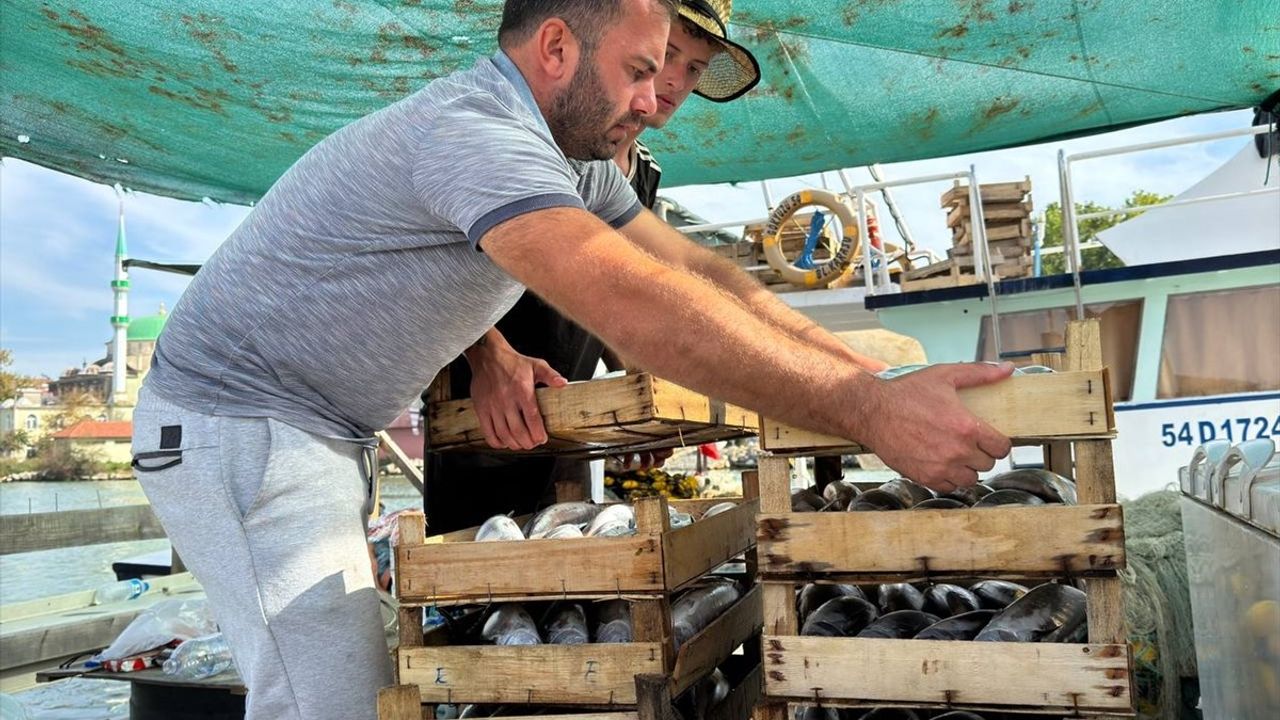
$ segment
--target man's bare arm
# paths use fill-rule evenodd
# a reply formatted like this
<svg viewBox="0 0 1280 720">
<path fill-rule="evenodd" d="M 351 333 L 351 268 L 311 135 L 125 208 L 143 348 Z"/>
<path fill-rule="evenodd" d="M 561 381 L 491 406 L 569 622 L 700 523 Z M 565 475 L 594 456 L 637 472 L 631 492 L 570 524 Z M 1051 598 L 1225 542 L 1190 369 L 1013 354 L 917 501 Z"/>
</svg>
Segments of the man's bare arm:
<svg viewBox="0 0 1280 720">
<path fill-rule="evenodd" d="M 692 241 L 649 212 L 643 212 L 621 230 L 623 235 L 672 267 L 698 274 L 736 298 L 747 310 L 782 332 L 825 351 L 837 359 L 850 361 L 874 373 L 887 367 L 886 363 L 857 353 L 820 325 L 786 305 L 778 296 L 736 265 Z"/>
<path fill-rule="evenodd" d="M 864 443 L 898 471 L 936 489 L 968 485 L 1009 451 L 1009 441 L 966 411 L 958 400 L 957 389 L 1007 378 L 1010 369 L 976 365 L 956 365 L 929 369 L 891 381 L 879 381 L 849 360 L 835 361 L 831 353 L 800 341 L 749 312 L 740 301 L 698 277 L 659 261 L 583 210 L 554 208 L 519 215 L 489 230 L 479 245 L 499 266 L 609 344 L 647 369 L 694 389 L 805 428 L 832 433 Z"/>
</svg>

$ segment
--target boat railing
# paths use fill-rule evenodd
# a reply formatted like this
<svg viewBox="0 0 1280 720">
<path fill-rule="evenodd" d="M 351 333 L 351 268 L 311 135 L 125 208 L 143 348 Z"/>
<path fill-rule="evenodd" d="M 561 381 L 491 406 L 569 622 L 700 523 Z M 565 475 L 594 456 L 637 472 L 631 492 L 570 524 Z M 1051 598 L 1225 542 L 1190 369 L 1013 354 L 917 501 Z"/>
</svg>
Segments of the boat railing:
<svg viewBox="0 0 1280 720">
<path fill-rule="evenodd" d="M 1058 163 L 1064 235 L 1064 252 L 1073 282 L 1077 316 L 1084 317 L 1084 307 L 1081 288 L 1081 268 L 1082 250 L 1096 245 L 1081 245 L 1079 237 L 1079 223 L 1091 219 L 1129 215 L 1175 207 L 1269 194 L 1280 193 L 1280 185 L 1156 203 L 1134 207 L 1077 214 L 1075 207 L 1075 191 L 1072 179 L 1072 164 L 1108 157 L 1144 152 L 1178 146 L 1207 143 L 1230 138 L 1261 135 L 1275 131 L 1275 125 L 1266 124 L 1255 126 L 1081 152 L 1068 154 L 1061 148 L 1058 153 Z"/>
<path fill-rule="evenodd" d="M 890 279 L 888 253 L 884 247 L 876 247 L 872 244 L 867 224 L 867 194 L 879 192 L 888 197 L 888 191 L 892 188 L 939 182 L 965 180 L 968 184 L 970 222 L 976 236 L 973 241 L 976 274 L 987 286 L 995 313 L 995 277 L 991 267 L 982 204 L 975 166 L 971 164 L 967 170 L 931 174 L 860 184 L 854 184 L 845 170 L 838 170 L 837 174 L 844 186 L 846 196 L 853 200 L 858 224 L 858 238 L 861 245 L 862 276 L 867 296 L 901 292 L 901 288 Z M 684 226 L 675 228 L 684 234 L 691 234 L 767 223 L 769 218 L 760 218 Z M 772 209 L 774 205 L 767 183 L 762 183 L 766 206 Z M 996 327 L 993 332 L 996 347 L 1000 347 L 999 331 Z"/>
</svg>

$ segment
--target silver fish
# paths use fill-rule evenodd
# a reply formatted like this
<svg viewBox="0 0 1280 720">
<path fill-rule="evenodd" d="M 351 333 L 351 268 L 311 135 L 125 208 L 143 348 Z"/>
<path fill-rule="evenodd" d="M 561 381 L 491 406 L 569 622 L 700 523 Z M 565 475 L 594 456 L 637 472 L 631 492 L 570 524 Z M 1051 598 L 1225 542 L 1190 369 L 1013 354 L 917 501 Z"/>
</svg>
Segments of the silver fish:
<svg viewBox="0 0 1280 720">
<path fill-rule="evenodd" d="M 602 506 L 587 502 L 574 501 L 554 504 L 541 511 L 528 522 L 525 527 L 525 535 L 531 539 L 543 536 L 555 528 L 566 524 L 579 525 L 588 523 L 601 511 Z"/>
<path fill-rule="evenodd" d="M 478 542 L 520 540 L 526 539 L 519 527 L 511 518 L 504 515 L 495 515 L 484 522 L 477 532 L 475 539 Z"/>
<path fill-rule="evenodd" d="M 578 525 L 571 524 L 567 524 L 556 527 L 542 536 L 548 539 L 563 538 L 581 538 L 585 536 Z"/>
<path fill-rule="evenodd" d="M 673 630 L 676 649 L 706 627 L 741 597 L 740 591 L 735 582 L 724 580 L 719 580 L 695 587 L 682 595 L 672 604 L 671 611 Z"/>
<path fill-rule="evenodd" d="M 735 503 L 726 501 L 713 505 L 705 510 L 700 519 L 704 520 L 710 517 L 735 509 L 738 505 Z"/>
<path fill-rule="evenodd" d="M 537 645 L 542 643 L 536 624 L 525 608 L 521 604 L 505 603 L 498 606 L 487 618 L 482 630 L 482 638 L 496 645 Z"/>
<path fill-rule="evenodd" d="M 595 632 L 595 643 L 627 643 L 632 641 L 632 628 L 629 604 L 623 600 L 611 600 L 597 604 L 597 622 Z"/>
<path fill-rule="evenodd" d="M 730 690 L 729 682 L 720 669 L 716 668 L 711 674 L 698 681 L 693 687 L 690 692 L 694 709 L 694 717 L 700 718 L 705 717 L 710 710 L 728 698 Z"/>
<path fill-rule="evenodd" d="M 1086 622 L 1086 594 L 1074 587 L 1053 583 L 1046 583 L 1038 586 L 1011 604 L 999 614 L 975 637 L 975 641 L 1034 642 L 1064 640 L 1078 633 Z"/>
<path fill-rule="evenodd" d="M 635 530 L 635 517 L 633 508 L 629 505 L 615 504 L 607 507 L 599 512 L 591 521 L 585 533 L 589 537 L 603 536 L 603 537 L 633 534 Z"/>
<path fill-rule="evenodd" d="M 693 524 L 694 520 L 691 514 L 680 512 L 668 504 L 668 509 L 669 525 L 672 529 L 684 527 Z"/>
<path fill-rule="evenodd" d="M 572 603 L 563 607 L 554 614 L 547 626 L 547 637 L 550 644 L 567 645 L 585 644 L 589 642 L 585 612 L 580 604 Z"/>
</svg>

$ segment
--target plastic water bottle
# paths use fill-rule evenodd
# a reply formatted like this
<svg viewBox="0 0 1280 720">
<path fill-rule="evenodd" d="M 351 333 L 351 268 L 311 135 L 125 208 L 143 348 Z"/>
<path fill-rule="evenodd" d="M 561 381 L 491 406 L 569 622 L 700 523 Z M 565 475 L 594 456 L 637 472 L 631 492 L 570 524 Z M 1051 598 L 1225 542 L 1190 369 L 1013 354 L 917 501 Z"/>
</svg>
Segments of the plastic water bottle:
<svg viewBox="0 0 1280 720">
<path fill-rule="evenodd" d="M 201 679 L 220 674 L 233 666 L 233 660 L 230 649 L 221 632 L 185 641 L 174 650 L 172 654 L 163 664 L 163 672 L 168 675 L 190 679 Z"/>
<path fill-rule="evenodd" d="M 29 720 L 30 717 L 25 708 L 24 704 L 11 695 L 5 694 L 0 694 L 0 717 L 4 720 Z"/>
<path fill-rule="evenodd" d="M 94 605 L 131 600 L 137 598 L 150 589 L 150 583 L 136 578 L 104 585 L 97 590 L 94 597 Z"/>
</svg>

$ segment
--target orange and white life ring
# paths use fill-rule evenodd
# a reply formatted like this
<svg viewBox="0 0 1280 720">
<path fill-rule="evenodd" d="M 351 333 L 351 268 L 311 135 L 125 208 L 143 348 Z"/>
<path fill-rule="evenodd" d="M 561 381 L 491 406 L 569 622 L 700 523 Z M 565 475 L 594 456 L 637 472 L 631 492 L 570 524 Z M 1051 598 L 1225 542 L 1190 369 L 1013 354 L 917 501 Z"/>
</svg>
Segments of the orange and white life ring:
<svg viewBox="0 0 1280 720">
<path fill-rule="evenodd" d="M 840 195 L 826 190 L 806 189 L 788 196 L 778 204 L 770 214 L 763 233 L 764 254 L 768 264 L 788 282 L 803 287 L 825 287 L 843 274 L 856 255 L 859 248 L 858 228 L 855 213 Z M 819 206 L 832 212 L 840 221 L 842 228 L 839 246 L 832 256 L 811 268 L 798 267 L 784 255 L 782 247 L 782 228 L 802 207 Z"/>
</svg>

